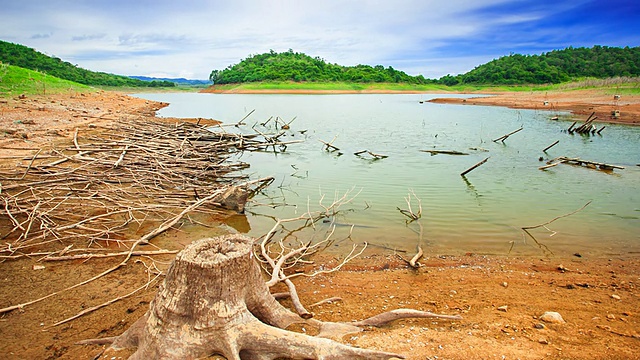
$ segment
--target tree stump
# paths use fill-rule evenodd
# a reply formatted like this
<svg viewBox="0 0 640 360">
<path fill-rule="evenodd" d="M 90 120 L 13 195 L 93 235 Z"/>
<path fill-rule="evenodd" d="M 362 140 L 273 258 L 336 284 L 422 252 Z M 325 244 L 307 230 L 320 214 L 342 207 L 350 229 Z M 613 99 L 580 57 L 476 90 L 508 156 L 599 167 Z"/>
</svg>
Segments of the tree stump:
<svg viewBox="0 0 640 360">
<path fill-rule="evenodd" d="M 297 315 L 280 305 L 269 292 L 252 251 L 253 240 L 240 235 L 228 235 L 215 238 L 203 239 L 193 243 L 180 252 L 169 268 L 165 280 L 159 289 L 146 314 L 112 342 L 111 348 L 116 349 L 138 347 L 129 359 L 193 359 L 219 355 L 231 360 L 240 359 L 376 359 L 404 358 L 403 356 L 379 351 L 355 348 L 324 338 L 310 336 L 285 330 L 290 324 L 306 322 Z M 311 320 L 317 324 L 331 324 Z"/>
</svg>

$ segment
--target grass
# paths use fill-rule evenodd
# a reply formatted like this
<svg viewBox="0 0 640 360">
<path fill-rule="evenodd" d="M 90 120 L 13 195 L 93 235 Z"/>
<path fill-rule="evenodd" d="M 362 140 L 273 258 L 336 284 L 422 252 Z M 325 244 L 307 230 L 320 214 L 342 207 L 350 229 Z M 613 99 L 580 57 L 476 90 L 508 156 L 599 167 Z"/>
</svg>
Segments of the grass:
<svg viewBox="0 0 640 360">
<path fill-rule="evenodd" d="M 609 93 L 640 94 L 640 78 L 612 78 L 610 79 L 586 79 L 560 84 L 530 85 L 464 85 L 448 86 L 436 84 L 419 85 L 404 83 L 357 83 L 335 82 L 263 82 L 234 84 L 214 85 L 215 90 L 226 91 L 295 90 L 354 91 L 395 91 L 418 92 L 459 92 L 464 93 L 487 92 L 521 92 L 566 91 L 597 88 Z"/>
<path fill-rule="evenodd" d="M 43 73 L 5 64 L 0 64 L 0 96 L 7 97 L 23 94 L 28 95 L 41 95 L 71 92 L 87 92 L 96 91 L 97 89 L 84 85 L 50 76 Z"/>
</svg>

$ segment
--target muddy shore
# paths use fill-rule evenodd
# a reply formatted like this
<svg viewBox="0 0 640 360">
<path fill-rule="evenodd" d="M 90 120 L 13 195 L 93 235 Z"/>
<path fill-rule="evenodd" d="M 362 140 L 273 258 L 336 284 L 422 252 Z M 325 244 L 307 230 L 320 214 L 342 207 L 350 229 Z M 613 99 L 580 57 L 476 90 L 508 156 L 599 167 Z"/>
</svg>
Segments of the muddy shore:
<svg viewBox="0 0 640 360">
<path fill-rule="evenodd" d="M 640 342 L 640 290 L 640 257 L 636 254 L 614 255 L 591 258 L 577 255 L 565 258 L 544 256 L 520 258 L 502 256 L 426 254 L 419 269 L 411 269 L 391 251 L 369 251 L 337 272 L 295 280 L 303 303 L 310 304 L 336 295 L 342 300 L 310 309 L 318 319 L 330 321 L 358 320 L 393 308 L 411 308 L 464 317 L 462 321 L 405 320 L 343 338 L 344 343 L 404 354 L 409 359 L 637 359 Z M 142 262 L 135 262 L 97 281 L 28 306 L 0 315 L 0 355 L 5 359 L 90 359 L 102 350 L 100 345 L 74 345 L 78 340 L 119 335 L 145 312 L 156 291 L 157 283 L 127 298 L 59 326 L 52 326 L 55 322 L 128 293 L 148 281 L 147 267 L 151 259 L 141 258 Z M 71 141 L 76 128 L 83 129 L 132 116 L 154 117 L 155 110 L 167 105 L 109 92 L 69 94 L 40 97 L 0 99 L 1 168 L 28 167 L 26 156 L 31 156 L 40 149 Z M 79 283 L 112 266 L 121 259 L 104 259 L 44 262 L 38 257 L 24 257 L 0 263 L 0 307 L 23 303 Z M 504 94 L 488 98 L 434 100 L 440 102 L 536 109 L 548 108 L 571 111 L 581 118 L 594 111 L 604 121 L 614 105 L 620 107 L 620 118 L 612 120 L 637 125 L 640 120 L 640 98 L 623 95 L 616 105 L 611 94 L 582 91 L 559 94 Z M 153 241 L 155 245 L 171 250 L 180 250 L 188 240 L 188 234 L 174 230 Z M 547 310 L 562 314 L 565 323 L 548 323 L 539 318 Z M 340 259 L 325 256 L 309 268 L 335 265 Z M 153 257 L 160 270 L 166 269 L 173 255 Z M 213 234 L 224 231 L 223 227 L 212 229 Z"/>
</svg>

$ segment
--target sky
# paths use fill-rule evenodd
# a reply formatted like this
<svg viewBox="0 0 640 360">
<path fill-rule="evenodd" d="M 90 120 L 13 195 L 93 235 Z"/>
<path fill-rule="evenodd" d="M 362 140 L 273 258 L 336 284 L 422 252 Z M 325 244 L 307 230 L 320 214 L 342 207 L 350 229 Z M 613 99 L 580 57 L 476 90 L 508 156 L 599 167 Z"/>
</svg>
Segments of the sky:
<svg viewBox="0 0 640 360">
<path fill-rule="evenodd" d="M 213 69 L 221 70 L 250 56 L 270 51 L 283 52 L 289 49 L 345 66 L 362 64 L 390 66 L 410 74 L 434 78 L 468 72 L 477 66 L 512 53 L 535 55 L 568 47 L 616 46 L 640 47 L 640 0 L 367 0 L 268 0 L 75 0 L 0 0 L 0 40 L 21 44 L 89 70 L 125 75 L 197 79 L 207 79 Z"/>
</svg>

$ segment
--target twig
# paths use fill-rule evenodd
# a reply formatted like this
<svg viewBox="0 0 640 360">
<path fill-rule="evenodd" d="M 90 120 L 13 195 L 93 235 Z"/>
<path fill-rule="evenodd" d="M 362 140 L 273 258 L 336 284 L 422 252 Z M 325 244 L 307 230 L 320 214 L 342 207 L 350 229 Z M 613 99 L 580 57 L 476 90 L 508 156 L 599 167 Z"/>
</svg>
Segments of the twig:
<svg viewBox="0 0 640 360">
<path fill-rule="evenodd" d="M 491 157 L 488 157 L 483 160 L 477 163 L 460 174 L 463 177 L 470 172 L 480 166 L 487 162 L 487 160 Z"/>
<path fill-rule="evenodd" d="M 523 127 L 520 128 L 502 136 L 491 141 L 495 142 L 500 141 L 504 142 L 508 137 L 524 129 L 523 128 Z"/>
<path fill-rule="evenodd" d="M 108 301 L 99 305 L 92 307 L 86 309 L 82 311 L 75 315 L 60 321 L 54 324 L 47 328 L 48 329 L 52 328 L 65 323 L 76 319 L 86 314 L 90 313 L 94 311 L 112 304 L 118 301 L 126 298 L 133 295 L 141 290 L 148 288 L 149 285 L 161 276 L 161 274 L 157 274 L 155 277 L 140 287 L 131 292 L 127 294 Z"/>
</svg>

